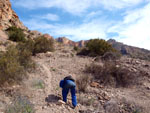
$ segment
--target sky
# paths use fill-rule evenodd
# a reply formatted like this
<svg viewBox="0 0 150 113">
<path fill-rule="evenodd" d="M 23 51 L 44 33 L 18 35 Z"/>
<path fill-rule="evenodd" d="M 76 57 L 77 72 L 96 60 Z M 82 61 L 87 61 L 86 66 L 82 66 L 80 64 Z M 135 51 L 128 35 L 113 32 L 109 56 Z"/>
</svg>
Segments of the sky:
<svg viewBox="0 0 150 113">
<path fill-rule="evenodd" d="M 43 33 L 47 33 L 56 38 L 59 37 L 66 37 L 74 41 L 85 40 L 97 38 L 108 40 L 109 39 L 114 39 L 125 44 L 142 48 L 149 49 L 150 51 L 150 0 L 11 0 L 13 10 L 16 12 L 22 22 L 26 26 L 31 30 L 37 30 Z"/>
</svg>

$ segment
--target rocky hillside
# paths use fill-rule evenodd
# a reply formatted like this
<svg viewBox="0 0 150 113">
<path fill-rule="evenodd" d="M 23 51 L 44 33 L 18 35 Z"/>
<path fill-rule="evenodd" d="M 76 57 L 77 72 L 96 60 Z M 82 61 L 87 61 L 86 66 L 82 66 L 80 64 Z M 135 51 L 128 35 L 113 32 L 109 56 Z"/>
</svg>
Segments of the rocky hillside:
<svg viewBox="0 0 150 113">
<path fill-rule="evenodd" d="M 61 43 L 65 45 L 74 46 L 80 47 L 84 47 L 87 42 L 86 40 L 83 40 L 76 42 L 73 41 L 68 39 L 69 38 L 63 37 L 58 37 L 60 38 L 56 38 L 56 41 Z"/>
<path fill-rule="evenodd" d="M 131 57 L 136 58 L 147 60 L 150 60 L 150 51 L 145 49 L 140 48 L 127 45 L 124 44 L 116 41 L 112 39 L 108 40 L 108 42 L 116 49 L 120 51 L 123 55 L 127 55 Z"/>
<path fill-rule="evenodd" d="M 19 18 L 16 13 L 12 10 L 11 4 L 9 0 L 0 0 L 0 30 L 5 30 L 6 29 L 10 26 L 16 26 L 23 29 L 27 29 L 22 23 L 19 19 Z"/>
<path fill-rule="evenodd" d="M 129 70 L 125 70 L 125 75 L 132 74 L 135 79 L 135 83 L 128 87 L 118 87 L 106 85 L 94 78 L 94 74 L 90 73 L 86 73 L 86 68 L 94 64 L 94 65 L 103 66 L 100 68 L 95 68 L 99 70 L 105 66 L 103 61 L 100 59 L 96 60 L 92 57 L 82 56 L 76 56 L 77 52 L 74 50 L 73 46 L 84 47 L 87 41 L 83 41 L 75 42 L 68 39 L 64 37 L 56 38 L 56 41 L 62 43 L 62 45 L 55 42 L 55 51 L 53 52 L 39 53 L 32 57 L 32 59 L 35 63 L 36 68 L 27 72 L 27 78 L 24 78 L 22 82 L 18 85 L 13 83 L 10 87 L 7 83 L 4 87 L 0 87 L 0 113 L 22 113 L 24 110 L 29 111 L 25 113 L 150 113 L 150 76 L 150 62 L 148 61 L 127 57 L 129 56 L 141 58 L 145 59 L 150 57 L 150 52 L 147 50 L 125 45 L 114 40 L 107 41 L 115 48 L 119 50 L 123 54 L 128 56 L 123 56 L 119 60 L 115 61 L 114 68 L 109 68 L 111 65 L 111 61 L 107 69 L 118 69 L 118 71 L 122 67 Z M 4 50 L 4 47 L 14 42 L 10 41 L 3 44 L 4 40 L 8 41 L 8 37 L 4 30 L 13 25 L 23 29 L 27 29 L 20 21 L 16 13 L 12 10 L 11 5 L 9 0 L 0 0 L 0 43 L 0 51 Z M 71 104 L 71 94 L 68 95 L 68 102 L 64 103 L 62 100 L 62 96 L 61 94 L 62 90 L 59 86 L 59 81 L 63 79 L 66 75 L 71 75 L 75 78 L 77 85 L 77 96 L 78 106 L 74 109 Z M 26 30 L 26 38 L 35 38 L 41 36 L 51 39 L 53 37 L 48 34 L 43 34 L 37 31 Z M 79 79 L 81 83 L 86 84 L 85 89 L 86 87 L 86 92 L 79 91 L 80 87 L 82 87 L 82 84 L 79 85 Z M 116 81 L 126 76 L 119 76 L 123 73 L 121 69 L 121 71 L 116 78 Z M 89 78 L 88 81 L 81 79 L 84 77 Z M 115 82 L 115 78 L 110 78 L 111 82 Z M 133 72 L 130 74 L 129 71 Z"/>
</svg>

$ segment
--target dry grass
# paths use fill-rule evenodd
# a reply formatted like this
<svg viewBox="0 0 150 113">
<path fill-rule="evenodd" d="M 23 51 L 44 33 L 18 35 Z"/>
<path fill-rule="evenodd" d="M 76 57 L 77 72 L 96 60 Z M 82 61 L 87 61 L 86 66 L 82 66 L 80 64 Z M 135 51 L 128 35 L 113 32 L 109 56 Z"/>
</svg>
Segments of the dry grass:
<svg viewBox="0 0 150 113">
<path fill-rule="evenodd" d="M 79 92 L 86 92 L 89 82 L 90 78 L 88 75 L 80 75 L 82 76 L 78 77 L 77 81 L 76 79 L 77 88 Z"/>
<path fill-rule="evenodd" d="M 20 48 L 17 47 L 13 45 L 12 45 L 10 46 L 6 49 L 6 52 L 4 52 L 1 54 L 0 55 L 0 86 L 4 85 L 5 83 L 12 84 L 21 82 L 21 81 L 24 77 L 28 77 L 26 75 L 26 70 L 34 66 L 34 63 L 31 59 L 31 53 L 26 49 L 23 47 L 22 50 L 20 45 Z"/>
<path fill-rule="evenodd" d="M 108 85 L 118 87 L 127 87 L 134 84 L 135 83 L 137 79 L 135 73 L 132 72 L 128 69 L 121 66 L 117 65 L 113 62 L 104 62 L 104 65 L 102 66 L 98 64 L 94 64 L 94 63 L 89 66 L 86 67 L 85 70 L 86 73 L 91 73 L 95 79 L 99 81 L 99 82 L 105 84 L 103 85 Z"/>
</svg>

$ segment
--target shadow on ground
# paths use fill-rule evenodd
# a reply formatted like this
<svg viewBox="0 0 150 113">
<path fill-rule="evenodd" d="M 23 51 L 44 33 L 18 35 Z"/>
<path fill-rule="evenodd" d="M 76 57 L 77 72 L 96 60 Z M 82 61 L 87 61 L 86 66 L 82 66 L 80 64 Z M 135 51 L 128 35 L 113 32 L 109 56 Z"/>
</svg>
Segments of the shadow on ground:
<svg viewBox="0 0 150 113">
<path fill-rule="evenodd" d="M 58 96 L 53 94 L 49 94 L 51 95 L 47 95 L 49 96 L 45 98 L 45 101 L 49 103 L 54 103 L 59 102 L 57 101 L 61 99 L 62 98 Z"/>
</svg>

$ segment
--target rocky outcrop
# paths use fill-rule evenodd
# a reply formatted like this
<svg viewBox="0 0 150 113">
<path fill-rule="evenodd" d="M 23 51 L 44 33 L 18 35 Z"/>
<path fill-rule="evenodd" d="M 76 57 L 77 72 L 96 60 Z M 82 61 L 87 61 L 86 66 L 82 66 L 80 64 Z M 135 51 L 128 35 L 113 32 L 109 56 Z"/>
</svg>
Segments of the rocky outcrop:
<svg viewBox="0 0 150 113">
<path fill-rule="evenodd" d="M 48 39 L 53 39 L 53 37 L 48 34 L 43 34 L 44 37 Z"/>
<path fill-rule="evenodd" d="M 84 47 L 88 41 L 86 40 L 82 40 L 77 42 L 70 40 L 65 37 L 60 37 L 56 39 L 56 41 L 61 43 L 65 45 L 74 46 L 80 47 Z"/>
<path fill-rule="evenodd" d="M 78 47 L 84 47 L 88 41 L 86 40 L 82 40 L 78 42 L 76 42 L 76 43 Z"/>
<path fill-rule="evenodd" d="M 111 40 L 106 41 L 111 44 L 113 48 L 114 48 L 121 52 L 121 54 L 129 56 L 135 58 L 137 58 L 145 60 L 150 60 L 150 51 L 145 49 L 131 46 L 126 45 L 122 43 L 118 42 L 113 39 L 109 39 Z"/>
<path fill-rule="evenodd" d="M 4 30 L 8 28 L 10 26 L 15 26 L 19 28 L 26 29 L 27 29 L 22 23 L 19 19 L 19 18 L 16 13 L 12 10 L 10 1 L 8 0 L 0 0 L 0 30 Z"/>
<path fill-rule="evenodd" d="M 74 46 L 75 46 L 75 42 L 70 40 L 65 37 L 58 37 L 60 38 L 56 38 L 56 41 L 61 43 L 65 45 Z"/>
<path fill-rule="evenodd" d="M 8 38 L 8 36 L 4 31 L 0 30 L 0 42 L 5 42 Z"/>
</svg>

